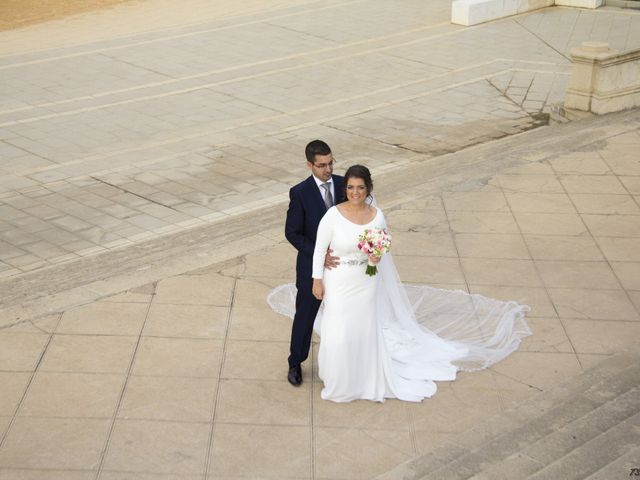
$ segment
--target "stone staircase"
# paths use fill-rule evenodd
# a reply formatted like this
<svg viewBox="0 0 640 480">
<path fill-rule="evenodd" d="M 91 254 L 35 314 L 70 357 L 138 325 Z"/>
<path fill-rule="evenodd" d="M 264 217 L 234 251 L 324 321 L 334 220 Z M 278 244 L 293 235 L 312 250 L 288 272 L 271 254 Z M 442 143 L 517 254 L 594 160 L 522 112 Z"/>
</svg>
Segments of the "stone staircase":
<svg viewBox="0 0 640 480">
<path fill-rule="evenodd" d="M 380 480 L 451 480 L 462 479 L 485 480 L 518 479 L 545 480 L 607 480 L 640 477 L 640 456 L 640 353 L 624 352 L 605 360 L 591 369 L 496 416 L 460 435 L 423 456 L 413 459 L 376 478 Z"/>
</svg>

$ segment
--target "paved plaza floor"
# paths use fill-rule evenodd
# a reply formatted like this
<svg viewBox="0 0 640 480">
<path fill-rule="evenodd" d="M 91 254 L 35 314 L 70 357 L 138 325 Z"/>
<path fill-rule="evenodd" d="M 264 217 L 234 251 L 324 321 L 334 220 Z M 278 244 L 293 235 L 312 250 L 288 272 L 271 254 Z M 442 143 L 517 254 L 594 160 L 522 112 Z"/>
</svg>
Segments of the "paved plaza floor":
<svg viewBox="0 0 640 480">
<path fill-rule="evenodd" d="M 222 2 L 148 0 L 0 33 L 0 441 L 0 479 L 372 478 L 458 435 L 488 416 L 552 387 L 617 352 L 635 346 L 640 334 L 640 114 L 637 110 L 560 125 L 543 126 L 552 105 L 562 100 L 571 70 L 568 50 L 586 40 L 606 41 L 621 51 L 640 47 L 640 15 L 633 10 L 551 8 L 469 28 L 449 24 L 449 1 L 272 1 Z M 312 138 L 325 138 L 336 152 L 338 174 L 354 162 L 372 167 L 377 195 L 394 235 L 394 254 L 403 280 L 528 303 L 533 334 L 513 356 L 483 372 L 462 373 L 455 383 L 440 383 L 437 396 L 418 405 L 399 402 L 335 404 L 321 401 L 315 354 L 304 366 L 304 386 L 295 390 L 285 381 L 290 321 L 270 311 L 264 299 L 272 287 L 293 280 L 294 251 L 282 237 L 288 188 L 308 174 L 301 154 Z"/>
</svg>

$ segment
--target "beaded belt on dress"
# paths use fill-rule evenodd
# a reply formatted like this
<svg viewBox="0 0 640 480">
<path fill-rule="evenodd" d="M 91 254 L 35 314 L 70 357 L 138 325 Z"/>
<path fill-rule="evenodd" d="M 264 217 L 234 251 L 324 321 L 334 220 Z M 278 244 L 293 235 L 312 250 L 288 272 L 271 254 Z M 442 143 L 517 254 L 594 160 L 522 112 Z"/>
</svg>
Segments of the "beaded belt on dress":
<svg viewBox="0 0 640 480">
<path fill-rule="evenodd" d="M 349 259 L 345 260 L 341 259 L 340 261 L 340 265 L 348 265 L 352 266 L 363 265 L 367 263 L 369 261 L 366 259 Z"/>
</svg>

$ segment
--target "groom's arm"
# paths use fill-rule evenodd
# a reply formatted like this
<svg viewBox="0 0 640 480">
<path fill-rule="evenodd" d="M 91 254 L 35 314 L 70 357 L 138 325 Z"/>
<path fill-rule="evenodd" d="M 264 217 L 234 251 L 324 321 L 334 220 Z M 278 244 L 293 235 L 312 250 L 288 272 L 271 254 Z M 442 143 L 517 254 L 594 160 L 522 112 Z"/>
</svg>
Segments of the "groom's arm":
<svg viewBox="0 0 640 480">
<path fill-rule="evenodd" d="M 298 193 L 292 188 L 289 193 L 290 201 L 285 224 L 285 236 L 290 243 L 300 252 L 312 258 L 314 248 L 314 244 L 305 235 L 305 214 L 304 207 Z"/>
</svg>

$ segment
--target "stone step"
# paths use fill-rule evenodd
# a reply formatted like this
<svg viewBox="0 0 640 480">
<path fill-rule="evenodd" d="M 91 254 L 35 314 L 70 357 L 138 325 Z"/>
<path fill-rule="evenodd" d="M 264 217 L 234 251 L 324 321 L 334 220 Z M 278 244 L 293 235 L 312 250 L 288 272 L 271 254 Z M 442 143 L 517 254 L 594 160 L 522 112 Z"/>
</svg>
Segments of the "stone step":
<svg viewBox="0 0 640 480">
<path fill-rule="evenodd" d="M 217 221 L 142 241 L 131 246 L 25 273 L 18 277 L 0 278 L 0 327 L 81 305 L 165 278 L 235 260 L 241 256 L 276 245 L 282 241 L 282 227 L 288 199 L 286 193 L 279 196 L 282 200 L 233 213 Z M 474 190 L 498 173 L 510 168 L 532 164 L 575 151 L 576 146 L 608 141 L 613 131 L 621 132 L 640 121 L 640 108 L 551 127 L 543 127 L 474 146 L 449 154 L 437 156 L 418 152 L 406 163 L 378 170 L 381 180 L 376 186 L 377 197 L 386 211 L 396 206 L 450 190 Z"/>
<path fill-rule="evenodd" d="M 521 426 L 495 438 L 436 471 L 421 477 L 425 480 L 436 478 L 461 479 L 475 478 L 478 472 L 488 471 L 491 475 L 487 478 L 498 478 L 497 473 L 510 467 L 509 456 L 520 453 L 526 456 L 517 458 L 517 468 L 504 478 L 511 477 L 516 473 L 523 476 L 534 473 L 557 460 L 586 441 L 599 435 L 602 430 L 591 425 L 595 420 L 600 428 L 608 429 L 615 426 L 621 421 L 638 412 L 637 399 L 640 391 L 632 391 L 637 384 L 639 368 L 629 367 L 624 372 L 624 381 L 617 381 L 618 386 L 627 385 L 616 392 L 623 395 L 618 396 L 601 404 L 584 396 L 580 396 L 572 400 L 565 401 L 531 421 L 527 421 Z M 623 393 L 624 388 L 631 391 Z"/>
<path fill-rule="evenodd" d="M 516 474 L 520 476 L 533 475 L 542 470 L 547 466 L 562 459 L 580 447 L 638 414 L 640 401 L 640 387 L 635 387 L 587 413 L 574 421 L 507 457 L 501 459 L 492 465 L 485 467 L 480 473 L 473 476 L 472 480 L 483 480 L 512 477 Z M 480 451 L 476 453 L 487 459 L 489 453 Z M 514 433 L 505 437 L 502 441 L 509 441 Z M 487 449 L 490 453 L 494 447 L 490 444 Z"/>
<path fill-rule="evenodd" d="M 585 478 L 584 480 L 609 480 L 619 478 L 632 479 L 640 477 L 640 446 L 636 446 L 636 447 L 619 457 L 596 472 Z"/>
<path fill-rule="evenodd" d="M 568 454 L 527 478 L 531 480 L 581 480 L 605 466 L 621 456 L 640 446 L 640 412 L 625 421 L 618 424 L 590 441 L 585 443 Z"/>
<path fill-rule="evenodd" d="M 619 420 L 623 422 L 640 411 L 637 387 L 640 383 L 640 355 L 634 352 L 626 352 L 607 359 L 591 369 L 496 416 L 457 436 L 452 440 L 424 455 L 403 464 L 377 478 L 381 480 L 474 479 L 521 478 L 538 471 L 542 471 L 568 452 L 579 449 L 581 444 L 599 437 L 603 429 L 617 429 Z M 564 449 L 543 455 L 546 440 L 550 442 L 549 447 L 557 450 L 552 441 L 564 443 Z M 597 430 L 589 430 L 589 424 L 596 421 Z M 540 458 L 536 458 L 525 453 L 528 448 Z M 570 435 L 581 435 L 574 440 Z"/>
</svg>

